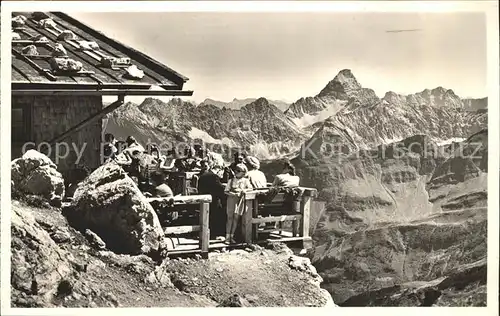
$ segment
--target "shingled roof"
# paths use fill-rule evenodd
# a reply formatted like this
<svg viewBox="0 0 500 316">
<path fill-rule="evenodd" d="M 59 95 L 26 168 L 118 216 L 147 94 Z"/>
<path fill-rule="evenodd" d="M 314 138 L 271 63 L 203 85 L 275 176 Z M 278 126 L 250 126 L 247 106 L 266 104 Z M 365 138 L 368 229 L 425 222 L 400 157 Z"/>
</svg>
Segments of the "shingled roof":
<svg viewBox="0 0 500 316">
<path fill-rule="evenodd" d="M 107 36 L 64 13 L 58 12 L 14 12 L 13 17 L 12 28 L 13 32 L 12 49 L 12 91 L 33 90 L 41 91 L 46 90 L 87 90 L 91 91 L 108 90 L 127 91 L 125 90 L 144 91 L 145 96 L 150 91 L 163 91 L 163 94 L 180 95 L 192 95 L 192 91 L 182 91 L 184 84 L 188 78 L 146 55 Z M 77 71 L 62 71 L 53 66 L 55 53 L 60 44 L 63 48 L 63 54 L 58 54 L 62 59 L 75 61 L 83 67 Z M 131 66 L 136 66 L 143 75 L 138 77 L 128 76 L 126 69 Z"/>
</svg>

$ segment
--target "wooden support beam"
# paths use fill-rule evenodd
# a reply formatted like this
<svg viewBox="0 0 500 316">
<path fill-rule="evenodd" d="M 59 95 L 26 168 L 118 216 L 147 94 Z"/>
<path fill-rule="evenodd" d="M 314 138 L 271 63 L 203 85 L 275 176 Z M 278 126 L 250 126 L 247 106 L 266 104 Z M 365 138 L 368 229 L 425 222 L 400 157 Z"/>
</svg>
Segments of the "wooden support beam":
<svg viewBox="0 0 500 316">
<path fill-rule="evenodd" d="M 310 221 L 310 213 L 312 198 L 311 196 L 303 196 L 301 206 L 301 212 L 302 218 L 300 224 L 300 229 L 301 237 L 305 238 L 309 237 Z M 308 240 L 304 239 L 303 248 L 307 249 L 312 247 L 312 240 L 308 239 Z"/>
<path fill-rule="evenodd" d="M 252 203 L 252 221 L 254 218 L 258 218 L 259 214 L 259 205 L 257 200 L 255 198 Z M 255 228 L 252 224 L 252 242 L 256 241 L 258 238 L 258 233 L 256 227 Z M 248 209 L 247 211 L 249 211 Z"/>
<path fill-rule="evenodd" d="M 189 226 L 180 226 L 166 227 L 164 230 L 165 235 L 170 235 L 175 234 L 173 235 L 179 234 L 183 234 L 188 233 L 201 231 L 201 226 L 199 225 L 193 225 Z"/>
<path fill-rule="evenodd" d="M 61 141 L 69 136 L 74 133 L 82 129 L 89 124 L 94 121 L 110 113 L 116 109 L 124 103 L 124 99 L 123 96 L 119 96 L 117 101 L 109 105 L 97 113 L 93 115 L 76 125 L 71 128 L 65 132 L 57 136 L 48 142 L 49 144 L 53 145 L 56 143 Z"/>
<path fill-rule="evenodd" d="M 167 197 L 151 198 L 147 198 L 147 199 L 149 203 L 153 202 L 162 203 L 168 204 L 172 199 L 174 205 L 189 204 L 211 203 L 212 201 L 212 196 L 207 194 L 208 195 L 201 195 L 181 196 Z"/>
<path fill-rule="evenodd" d="M 26 89 L 16 90 L 12 89 L 12 95 L 59 95 L 82 96 L 94 95 L 101 96 L 122 96 L 120 97 L 129 96 L 192 96 L 194 91 L 172 90 L 158 90 L 136 89 L 127 89 L 105 90 L 84 90 L 76 89 L 78 85 L 75 83 L 76 88 L 72 89 L 45 90 L 41 89 L 36 90 L 32 89 Z"/>
<path fill-rule="evenodd" d="M 201 250 L 199 249 L 190 249 L 186 250 L 171 250 L 168 252 L 168 256 L 182 255 L 189 254 L 196 254 L 201 252 Z"/>
<path fill-rule="evenodd" d="M 252 226 L 253 218 L 253 213 L 254 199 L 250 200 L 246 199 L 244 203 L 246 204 L 246 209 L 242 217 L 242 223 L 241 227 L 242 227 L 243 238 L 244 242 L 248 243 L 252 243 L 252 238 L 253 232 L 252 234 L 253 224 Z"/>
<path fill-rule="evenodd" d="M 283 215 L 281 216 L 272 216 L 252 219 L 252 224 L 259 224 L 273 222 L 283 222 L 287 221 L 300 220 L 302 217 L 302 215 Z"/>
<path fill-rule="evenodd" d="M 300 225 L 300 224 L 299 220 L 294 220 L 292 224 L 292 234 L 294 237 L 299 235 Z M 301 209 L 300 208 L 301 202 L 299 201 L 294 201 L 292 206 L 293 208 L 293 210 L 292 210 L 294 214 L 300 214 Z"/>
<path fill-rule="evenodd" d="M 274 239 L 269 238 L 264 241 L 270 243 L 275 242 L 285 242 L 298 241 L 302 241 L 307 243 L 312 242 L 312 241 L 311 237 L 284 237 L 280 238 Z M 304 248 L 307 249 L 309 248 Z"/>
<path fill-rule="evenodd" d="M 300 188 L 303 192 L 303 196 L 314 197 L 314 198 L 317 197 L 318 191 L 317 193 L 317 189 L 313 188 L 301 187 Z"/>
<path fill-rule="evenodd" d="M 200 247 L 202 254 L 203 258 L 208 258 L 209 245 L 210 237 L 209 220 L 210 212 L 210 204 L 205 202 L 204 203 L 200 203 L 200 216 L 199 220 L 201 229 L 200 232 Z"/>
</svg>

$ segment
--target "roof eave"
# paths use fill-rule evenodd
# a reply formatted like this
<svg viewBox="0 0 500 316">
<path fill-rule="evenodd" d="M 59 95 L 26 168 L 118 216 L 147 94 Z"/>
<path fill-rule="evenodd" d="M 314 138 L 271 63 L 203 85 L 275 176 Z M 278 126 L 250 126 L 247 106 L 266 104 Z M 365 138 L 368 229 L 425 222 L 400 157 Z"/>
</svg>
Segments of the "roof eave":
<svg viewBox="0 0 500 316">
<path fill-rule="evenodd" d="M 31 90 L 27 89 L 25 90 L 13 90 L 11 94 L 15 96 L 24 95 L 31 95 L 35 96 L 48 95 L 58 95 L 81 96 L 150 96 L 192 96 L 194 91 L 186 90 L 142 90 L 138 89 L 116 90 L 71 90 L 67 89 L 61 90 Z"/>
</svg>

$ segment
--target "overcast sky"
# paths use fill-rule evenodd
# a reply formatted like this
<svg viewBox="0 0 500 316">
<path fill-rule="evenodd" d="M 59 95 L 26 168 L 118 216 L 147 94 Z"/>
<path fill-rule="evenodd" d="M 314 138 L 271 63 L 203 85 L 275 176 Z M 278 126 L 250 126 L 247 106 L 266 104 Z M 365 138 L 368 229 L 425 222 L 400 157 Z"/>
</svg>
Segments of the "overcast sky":
<svg viewBox="0 0 500 316">
<path fill-rule="evenodd" d="M 486 79 L 486 17 L 480 13 L 299 13 L 72 13 L 70 14 L 106 34 L 147 54 L 190 78 L 184 88 L 194 90 L 193 99 L 199 102 L 207 98 L 229 101 L 234 98 L 257 97 L 294 101 L 301 97 L 314 96 L 342 69 L 349 68 L 363 87 L 372 88 L 381 97 L 388 91 L 407 94 L 441 86 L 452 89 L 461 97 L 483 97 L 487 96 Z M 412 32 L 387 32 L 387 30 L 418 29 Z"/>
</svg>

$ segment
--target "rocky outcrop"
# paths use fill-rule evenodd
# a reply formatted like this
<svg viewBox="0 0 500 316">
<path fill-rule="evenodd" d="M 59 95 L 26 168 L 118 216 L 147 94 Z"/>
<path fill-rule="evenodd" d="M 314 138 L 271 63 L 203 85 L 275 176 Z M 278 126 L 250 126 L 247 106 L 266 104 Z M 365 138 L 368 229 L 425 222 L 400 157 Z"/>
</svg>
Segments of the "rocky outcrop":
<svg viewBox="0 0 500 316">
<path fill-rule="evenodd" d="M 32 207 L 14 200 L 12 207 L 11 303 L 12 307 L 88 307 L 151 306 L 175 306 L 174 300 L 178 306 L 213 306 L 208 299 L 189 298 L 175 290 L 166 271 L 165 263 L 158 265 L 149 257 L 144 255 L 133 256 L 116 254 L 109 251 L 98 251 L 92 248 L 81 233 L 68 226 L 66 220 L 56 208 L 45 209 Z M 156 294 L 160 299 L 152 299 Z"/>
<path fill-rule="evenodd" d="M 12 271 L 11 275 L 12 295 L 15 299 L 13 303 L 17 306 L 32 307 L 41 307 L 51 305 L 52 298 L 57 295 L 59 287 L 72 272 L 72 267 L 70 262 L 65 253 L 59 249 L 57 245 L 46 231 L 44 231 L 31 215 L 14 208 L 11 216 L 11 247 L 12 251 L 11 262 Z"/>
<path fill-rule="evenodd" d="M 64 180 L 61 174 L 57 170 L 57 166 L 46 156 L 35 150 L 29 150 L 20 158 L 15 159 L 11 163 L 11 169 L 12 189 L 14 194 L 18 193 L 36 195 L 45 198 L 55 205 L 60 205 L 65 191 Z"/>
<path fill-rule="evenodd" d="M 160 246 L 163 236 L 163 232 L 158 218 L 152 207 L 134 183 L 118 165 L 111 163 L 102 166 L 96 170 L 78 186 L 70 206 L 66 208 L 64 212 L 71 224 L 81 230 L 89 229 L 102 238 L 108 248 L 118 253 L 136 254 L 149 253 L 160 250 Z"/>
</svg>

